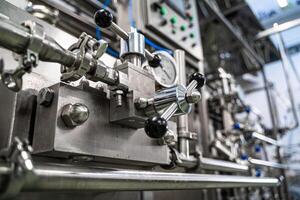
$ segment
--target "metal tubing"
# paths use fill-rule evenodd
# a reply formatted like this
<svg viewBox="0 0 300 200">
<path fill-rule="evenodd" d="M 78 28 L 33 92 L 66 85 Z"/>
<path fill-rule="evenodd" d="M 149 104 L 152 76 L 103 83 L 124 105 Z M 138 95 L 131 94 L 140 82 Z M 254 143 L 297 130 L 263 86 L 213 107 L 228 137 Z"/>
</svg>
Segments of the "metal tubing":
<svg viewBox="0 0 300 200">
<path fill-rule="evenodd" d="M 0 40 L 0 46 L 1 46 L 14 52 L 19 54 L 24 53 L 27 49 L 32 38 L 33 37 L 29 29 L 25 27 L 15 23 L 7 19 L 0 17 L 0 31 L 1 35 Z M 46 36 L 40 45 L 42 45 L 41 52 L 37 52 L 39 55 L 39 59 L 43 61 L 52 62 L 56 62 L 66 66 L 71 67 L 75 62 L 77 58 L 75 54 L 68 50 L 64 49 L 51 38 Z"/>
<path fill-rule="evenodd" d="M 0 46 L 15 52 L 17 53 L 21 53 L 25 52 L 26 48 L 28 45 L 30 41 L 31 34 L 29 33 L 30 31 L 29 29 L 23 26 L 16 24 L 12 22 L 7 19 L 3 18 L 0 17 L 0 31 L 1 35 L 0 40 Z"/>
<path fill-rule="evenodd" d="M 269 167 L 281 169 L 288 169 L 287 165 L 282 164 L 268 161 L 256 159 L 250 158 L 249 157 L 248 161 L 250 164 L 258 166 Z"/>
<path fill-rule="evenodd" d="M 127 41 L 129 38 L 129 36 L 127 32 L 123 30 L 123 29 L 113 22 L 112 22 L 111 26 L 109 28 L 111 31 L 115 33 L 123 39 Z M 154 55 L 146 49 L 145 50 L 145 55 L 148 60 L 152 60 L 154 59 Z"/>
<path fill-rule="evenodd" d="M 244 187 L 279 186 L 280 182 L 278 178 L 259 178 L 239 176 L 215 175 L 190 174 L 188 173 L 171 173 L 155 172 L 141 171 L 113 170 L 94 168 L 85 168 L 72 166 L 54 165 L 38 165 L 35 169 L 35 173 L 37 177 L 30 182 L 25 182 L 23 189 L 23 191 L 64 190 L 101 190 L 110 191 L 139 190 L 168 190 L 191 189 L 221 188 Z"/>
<path fill-rule="evenodd" d="M 123 29 L 113 22 L 112 23 L 109 28 L 110 29 L 112 29 L 110 30 L 118 35 L 118 36 L 127 41 L 129 38 L 129 36 L 127 32 L 123 30 Z"/>
<path fill-rule="evenodd" d="M 258 33 L 255 37 L 255 39 L 262 39 L 262 38 L 270 36 L 276 33 L 279 33 L 295 27 L 300 26 L 300 19 L 297 19 L 283 23 L 279 25 L 277 26 L 279 27 L 273 27 L 262 31 Z"/>
<path fill-rule="evenodd" d="M 295 74 L 298 81 L 300 82 L 300 77 L 299 79 L 298 73 L 294 65 L 293 66 L 293 62 L 289 56 L 287 55 L 283 39 L 281 34 L 279 33 L 276 34 L 277 37 L 280 53 L 282 61 L 282 68 L 283 70 L 286 83 L 291 106 L 291 108 L 294 120 L 294 124 L 290 127 L 289 126 L 289 130 L 293 130 L 297 128 L 299 126 L 299 122 L 297 114 L 297 109 L 295 103 L 293 91 L 292 86 L 290 80 L 289 74 L 287 70 L 288 65 L 290 65 L 294 71 Z"/>
<path fill-rule="evenodd" d="M 179 152 L 181 153 L 187 158 L 189 158 L 190 155 L 189 154 L 190 150 L 188 149 L 190 148 L 189 141 L 186 137 L 186 135 L 189 131 L 188 124 L 188 116 L 186 115 L 180 115 L 182 116 L 178 116 L 177 121 L 178 140 L 179 146 L 178 144 Z M 186 76 L 185 57 L 185 52 L 182 50 L 176 50 L 174 53 L 175 60 L 177 65 L 178 75 L 178 84 L 185 85 L 186 85 Z"/>
<path fill-rule="evenodd" d="M 172 116 L 176 113 L 178 105 L 176 103 L 172 103 L 163 113 L 161 116 L 163 118 L 168 121 Z"/>
<path fill-rule="evenodd" d="M 252 135 L 252 137 L 260 140 L 265 142 L 276 146 L 280 146 L 278 142 L 278 141 L 266 136 L 256 132 L 253 132 Z"/>
<path fill-rule="evenodd" d="M 208 158 L 201 157 L 200 160 L 200 164 L 199 166 L 201 169 L 218 171 L 227 172 L 248 172 L 249 168 L 247 165 L 244 165 L 232 162 L 225 161 Z"/>
<path fill-rule="evenodd" d="M 235 160 L 237 156 L 231 152 L 228 148 L 223 145 L 220 141 L 216 140 L 213 144 L 215 148 L 223 153 L 228 156 L 230 160 Z"/>
</svg>

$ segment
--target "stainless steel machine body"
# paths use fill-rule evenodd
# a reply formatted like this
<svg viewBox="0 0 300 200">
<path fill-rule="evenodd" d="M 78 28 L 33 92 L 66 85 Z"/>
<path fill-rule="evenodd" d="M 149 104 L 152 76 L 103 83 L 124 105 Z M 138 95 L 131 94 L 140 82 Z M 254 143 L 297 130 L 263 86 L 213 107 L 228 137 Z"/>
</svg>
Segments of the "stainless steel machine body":
<svg viewBox="0 0 300 200">
<path fill-rule="evenodd" d="M 147 165 L 167 164 L 170 162 L 169 157 L 169 151 L 166 145 L 160 145 L 155 141 L 145 135 L 143 129 L 139 129 L 121 126 L 114 123 L 110 123 L 111 114 L 110 110 L 110 104 L 107 98 L 107 94 L 98 90 L 86 88 L 82 89 L 76 88 L 63 84 L 57 84 L 49 88 L 54 91 L 55 95 L 51 106 L 46 107 L 42 105 L 38 105 L 33 140 L 33 148 L 36 153 L 41 153 L 58 157 L 67 157 L 79 155 L 89 157 L 93 160 L 106 160 L 111 159 L 110 162 L 121 162 L 124 164 L 132 162 L 135 163 L 143 163 Z M 88 108 L 90 113 L 87 121 L 80 126 L 68 128 L 64 124 L 61 117 L 62 108 L 68 104 L 75 104 L 77 103 L 83 104 Z M 121 116 L 123 112 L 116 108 L 112 111 Z M 111 106 L 116 106 L 113 103 Z"/>
<path fill-rule="evenodd" d="M 218 120 L 212 118 L 205 124 L 197 120 L 206 118 L 208 113 L 199 111 L 194 105 L 203 97 L 206 105 L 207 96 L 201 88 L 205 83 L 204 76 L 196 71 L 203 61 L 196 0 L 175 1 L 137 0 L 132 4 L 139 11 L 133 16 L 138 26 L 126 32 L 114 22 L 111 13 L 106 10 L 101 10 L 95 13 L 95 23 L 103 29 L 111 31 L 121 38 L 121 52 L 120 59 L 112 57 L 105 53 L 109 43 L 103 39 L 98 40 L 83 32 L 78 39 L 55 27 L 38 19 L 5 1 L 0 3 L 0 47 L 0 53 L 4 60 L 4 71 L 0 70 L 2 79 L 0 85 L 0 138 L 0 156 L 3 160 L 0 165 L 0 198 L 14 197 L 20 192 L 56 191 L 63 192 L 67 191 L 116 192 L 116 199 L 123 199 L 117 195 L 121 191 L 143 191 L 125 194 L 125 199 L 162 199 L 170 194 L 178 194 L 174 199 L 183 199 L 181 192 L 168 193 L 154 192 L 154 190 L 206 190 L 200 191 L 188 191 L 192 199 L 209 199 L 218 199 L 210 198 L 206 189 L 221 188 L 228 192 L 224 197 L 237 197 L 246 190 L 255 191 L 259 188 L 272 187 L 277 188 L 282 180 L 277 178 L 272 174 L 263 173 L 261 177 L 254 177 L 258 167 L 273 167 L 283 169 L 284 165 L 265 161 L 258 157 L 252 157 L 241 162 L 240 156 L 245 152 L 249 153 L 258 140 L 275 144 L 278 142 L 264 135 L 254 135 L 251 141 L 243 138 L 250 129 L 233 130 L 232 125 L 235 119 L 236 110 L 230 110 L 240 106 L 232 89 L 228 77 L 221 77 L 222 84 L 214 91 L 226 113 L 221 115 L 222 128 L 208 128 Z M 179 48 L 184 49 L 174 51 L 174 58 L 169 54 L 162 64 L 159 50 L 153 53 L 145 48 L 143 33 L 147 37 L 154 38 L 172 50 Z M 161 84 L 155 72 L 164 73 L 162 80 L 169 77 L 171 84 Z M 207 142 L 205 156 L 201 150 L 201 140 Z M 194 67 L 192 76 L 186 62 Z M 204 133 L 193 126 L 200 127 L 208 132 Z M 102 192 L 98 198 L 108 198 Z M 210 141 L 209 134 L 216 140 Z M 13 57 L 12 52 L 20 55 Z M 214 153 L 217 148 L 220 154 Z M 18 58 L 18 63 L 12 58 Z M 155 71 L 155 67 L 162 68 Z M 36 59 L 31 59 L 32 54 Z M 246 194 L 247 198 L 252 194 Z"/>
</svg>

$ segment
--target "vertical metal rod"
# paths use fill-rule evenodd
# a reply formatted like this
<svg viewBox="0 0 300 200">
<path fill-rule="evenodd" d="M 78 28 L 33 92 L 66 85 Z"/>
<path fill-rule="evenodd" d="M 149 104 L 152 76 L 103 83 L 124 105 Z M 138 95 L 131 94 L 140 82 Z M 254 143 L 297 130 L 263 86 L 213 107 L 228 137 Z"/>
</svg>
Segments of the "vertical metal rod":
<svg viewBox="0 0 300 200">
<path fill-rule="evenodd" d="M 123 39 L 126 40 L 130 39 L 129 38 L 128 33 L 125 31 L 123 29 L 113 22 L 112 22 L 111 26 L 108 28 L 113 32 L 114 32 Z M 148 60 L 152 60 L 154 59 L 154 55 L 146 49 L 145 50 L 145 55 Z"/>
<path fill-rule="evenodd" d="M 179 152 L 186 156 L 188 159 L 189 155 L 189 140 L 185 137 L 186 133 L 188 133 L 189 130 L 188 125 L 188 116 L 186 115 L 182 115 L 177 117 L 177 127 L 179 140 L 178 138 L 179 145 L 178 148 L 179 148 Z M 178 84 L 185 85 L 186 85 L 186 78 L 185 59 L 185 52 L 182 50 L 176 50 L 174 53 L 175 59 L 177 64 L 178 74 Z"/>
<path fill-rule="evenodd" d="M 288 65 L 293 66 L 292 62 L 289 57 L 286 53 L 283 39 L 281 34 L 279 33 L 276 34 L 276 35 L 279 47 L 281 57 L 282 61 L 282 67 L 284 74 L 285 79 L 287 87 L 287 89 L 291 105 L 291 107 L 294 119 L 294 125 L 290 128 L 292 129 L 297 128 L 299 123 L 294 99 L 292 88 L 290 81 L 290 78 L 287 69 Z M 297 74 L 295 71 L 296 69 L 293 68 L 293 69 L 298 80 L 298 78 Z M 300 81 L 299 79 L 298 81 Z"/>
<path fill-rule="evenodd" d="M 210 141 L 209 134 L 210 136 L 209 127 L 209 118 L 207 101 L 206 94 L 206 86 L 204 85 L 201 89 L 202 98 L 199 104 L 199 108 L 201 127 L 201 134 L 199 137 L 199 139 L 201 135 L 201 142 L 200 140 L 198 141 L 202 143 L 200 144 L 199 144 L 202 148 L 202 152 L 203 156 L 208 157 L 210 157 Z M 198 62 L 198 66 L 199 70 L 200 73 L 204 74 L 204 62 L 203 60 Z"/>
</svg>

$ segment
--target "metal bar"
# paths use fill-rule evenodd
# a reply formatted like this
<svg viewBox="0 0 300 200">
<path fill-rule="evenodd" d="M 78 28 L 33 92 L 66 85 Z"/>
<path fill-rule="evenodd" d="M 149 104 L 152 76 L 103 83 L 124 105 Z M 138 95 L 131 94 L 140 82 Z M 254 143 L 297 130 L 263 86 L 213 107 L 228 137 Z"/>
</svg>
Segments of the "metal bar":
<svg viewBox="0 0 300 200">
<path fill-rule="evenodd" d="M 240 176 L 216 175 L 188 174 L 190 173 L 174 173 L 152 172 L 146 171 L 114 170 L 95 168 L 87 168 L 64 165 L 37 165 L 35 169 L 35 173 L 37 177 L 30 182 L 25 182 L 23 189 L 23 191 L 64 190 L 101 190 L 110 191 L 139 190 L 168 190 L 191 189 L 220 188 L 245 187 L 278 186 L 280 183 L 279 179 L 275 178 L 259 178 Z"/>
<path fill-rule="evenodd" d="M 115 33 L 120 37 L 125 40 L 128 40 L 129 38 L 129 36 L 127 32 L 125 31 L 119 26 L 113 22 L 112 22 L 111 26 L 109 28 L 111 31 Z"/>
<path fill-rule="evenodd" d="M 282 32 L 292 28 L 296 27 L 300 25 L 300 19 L 297 19 L 287 22 L 284 23 L 277 26 L 278 27 L 273 27 L 260 32 L 256 35 L 255 39 L 261 39 L 265 37 L 270 36 L 274 34 Z"/>
<path fill-rule="evenodd" d="M 266 136 L 256 132 L 253 132 L 252 135 L 252 137 L 260 140 L 265 142 L 276 146 L 280 146 L 278 142 L 278 141 Z"/>
<path fill-rule="evenodd" d="M 223 153 L 228 156 L 230 160 L 234 160 L 236 159 L 236 155 L 234 154 L 226 147 L 218 140 L 216 140 L 213 144 L 215 148 Z"/>
<path fill-rule="evenodd" d="M 112 22 L 111 26 L 108 28 L 112 31 L 122 38 L 122 39 L 127 40 L 129 39 L 129 36 L 127 32 L 125 31 L 119 26 L 113 22 Z M 154 59 L 154 55 L 146 49 L 145 50 L 145 55 L 148 60 L 152 60 Z"/>
<path fill-rule="evenodd" d="M 29 33 L 30 31 L 29 29 L 25 27 L 12 22 L 5 18 L 0 16 L 0 31 L 1 35 L 0 40 L 0 46 L 1 46 L 8 49 L 13 51 L 16 53 L 20 53 L 24 52 L 30 41 L 31 34 Z"/>
<path fill-rule="evenodd" d="M 177 121 L 178 141 L 178 148 L 180 153 L 182 153 L 187 159 L 189 156 L 190 149 L 189 140 L 185 137 L 184 136 L 189 132 L 188 121 L 188 116 L 186 115 L 180 115 L 182 116 L 178 116 Z M 185 52 L 182 50 L 176 50 L 174 53 L 174 57 L 176 61 L 177 65 L 178 75 L 178 84 L 185 85 L 186 85 L 186 77 Z"/>
<path fill-rule="evenodd" d="M 8 49 L 16 53 L 24 53 L 28 47 L 31 39 L 33 37 L 29 29 L 21 25 L 15 23 L 7 19 L 0 17 L 0 31 L 1 35 L 0 40 L 0 46 Z M 42 45 L 43 47 L 39 53 L 39 59 L 43 61 L 53 62 L 57 62 L 63 65 L 68 66 L 72 66 L 75 62 L 77 58 L 75 54 L 70 51 L 63 48 L 58 44 L 50 37 L 46 36 L 39 45 Z"/>
<path fill-rule="evenodd" d="M 198 132 L 198 138 L 201 138 L 201 140 L 198 140 L 198 144 L 202 147 L 202 152 L 203 156 L 210 156 L 210 136 L 209 117 L 207 101 L 207 97 L 206 93 L 207 91 L 207 84 L 203 86 L 201 89 L 201 93 L 202 97 L 200 102 L 199 105 L 200 120 L 201 126 L 201 131 Z M 198 64 L 199 72 L 203 74 L 204 74 L 204 61 L 199 61 Z"/>
<path fill-rule="evenodd" d="M 291 58 L 288 54 L 287 49 L 286 51 L 286 46 L 281 33 L 277 33 L 276 35 L 277 35 L 280 51 L 281 56 L 285 57 L 282 59 L 286 60 L 285 62 L 291 66 L 293 71 L 294 71 L 294 73 L 299 84 L 300 82 L 300 77 L 295 65 L 294 64 L 293 60 Z"/>
<path fill-rule="evenodd" d="M 60 28 L 61 28 L 67 32 L 68 32 L 77 36 L 79 36 L 82 32 L 86 32 L 90 35 L 95 35 L 95 30 L 97 26 L 95 25 L 92 14 L 97 10 L 96 6 L 95 9 L 85 9 L 84 12 L 87 15 L 82 15 L 72 11 L 72 9 L 70 9 L 58 3 L 54 0 L 32 0 L 33 3 L 37 5 L 42 4 L 55 9 L 59 11 L 59 19 L 56 23 L 55 25 Z M 110 31 L 103 29 L 101 30 L 103 38 L 104 37 L 106 37 L 112 40 L 116 39 L 115 38 L 115 34 L 114 34 Z M 73 4 L 71 5 L 74 6 L 78 3 L 86 5 L 91 4 L 93 0 L 87 1 L 76 0 L 76 3 L 72 0 L 67 3 Z M 108 7 L 105 8 L 110 11 L 115 17 L 116 13 Z M 102 8 L 102 3 L 97 1 L 99 5 L 98 8 Z"/>
<path fill-rule="evenodd" d="M 288 169 L 287 165 L 282 164 L 268 161 L 256 159 L 250 158 L 249 157 L 248 161 L 250 164 L 258 166 L 269 167 L 281 169 Z"/>
<path fill-rule="evenodd" d="M 283 39 L 280 33 L 277 33 L 276 35 L 277 37 L 280 53 L 282 61 L 282 67 L 284 74 L 285 79 L 287 87 L 288 94 L 290 101 L 292 112 L 294 120 L 294 125 L 288 128 L 291 130 L 296 128 L 299 126 L 299 122 L 297 114 L 297 111 L 295 103 L 294 96 L 291 83 L 290 81 L 289 74 L 287 70 L 288 65 L 292 66 L 292 70 L 293 69 L 297 79 L 300 83 L 300 79 L 297 71 L 292 61 L 286 52 Z"/>
<path fill-rule="evenodd" d="M 225 161 L 208 158 L 201 157 L 200 159 L 200 163 L 199 167 L 202 169 L 208 170 L 212 170 L 226 172 L 248 172 L 249 168 L 247 165 L 244 165 L 232 162 Z"/>
<path fill-rule="evenodd" d="M 161 113 L 161 117 L 168 121 L 172 116 L 176 113 L 178 106 L 176 103 L 172 103 L 163 113 L 162 115 Z"/>
</svg>

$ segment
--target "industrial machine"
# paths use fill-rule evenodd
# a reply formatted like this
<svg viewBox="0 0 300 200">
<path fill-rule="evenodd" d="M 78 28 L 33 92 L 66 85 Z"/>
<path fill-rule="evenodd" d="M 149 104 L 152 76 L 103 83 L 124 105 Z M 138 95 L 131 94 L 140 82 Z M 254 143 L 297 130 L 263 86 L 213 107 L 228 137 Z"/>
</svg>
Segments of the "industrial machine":
<svg viewBox="0 0 300 200">
<path fill-rule="evenodd" d="M 77 198 L 73 191 L 80 192 L 81 198 L 94 199 L 184 199 L 187 193 L 190 199 L 286 199 L 286 180 L 284 176 L 285 164 L 267 160 L 266 145 L 280 146 L 276 139 L 269 136 L 259 117 L 243 101 L 239 94 L 234 76 L 220 67 L 216 73 L 205 74 L 209 65 L 205 67 L 199 23 L 201 6 L 196 0 L 174 0 L 116 1 L 109 3 L 103 1 L 35 0 L 31 2 L 24 0 L 18 2 L 0 1 L 0 70 L 1 74 L 0 95 L 0 199 L 40 199 L 46 194 L 48 198 Z M 257 116 L 254 121 L 249 115 Z M 53 194 L 48 191 L 60 191 Z"/>
</svg>

